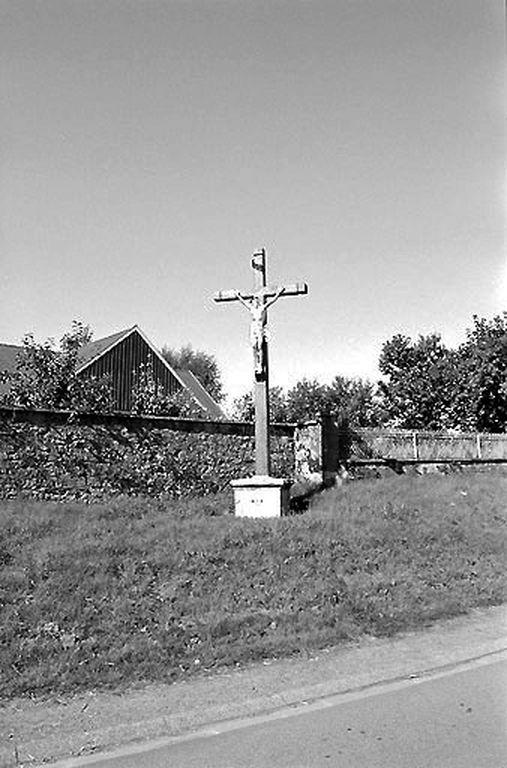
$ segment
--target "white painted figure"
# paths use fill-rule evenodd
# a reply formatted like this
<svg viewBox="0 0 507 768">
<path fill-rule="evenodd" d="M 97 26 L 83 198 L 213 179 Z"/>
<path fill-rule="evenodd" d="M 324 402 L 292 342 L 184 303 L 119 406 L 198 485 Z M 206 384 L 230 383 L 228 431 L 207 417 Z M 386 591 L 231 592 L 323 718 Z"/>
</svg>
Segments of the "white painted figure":
<svg viewBox="0 0 507 768">
<path fill-rule="evenodd" d="M 264 370 L 264 361 L 263 357 L 264 343 L 266 336 L 267 309 L 282 295 L 284 289 L 280 288 L 275 295 L 267 302 L 263 294 L 256 294 L 249 300 L 244 299 L 240 293 L 236 292 L 237 299 L 249 310 L 251 315 L 250 334 L 250 340 L 253 348 L 255 373 L 258 375 L 262 374 Z"/>
</svg>

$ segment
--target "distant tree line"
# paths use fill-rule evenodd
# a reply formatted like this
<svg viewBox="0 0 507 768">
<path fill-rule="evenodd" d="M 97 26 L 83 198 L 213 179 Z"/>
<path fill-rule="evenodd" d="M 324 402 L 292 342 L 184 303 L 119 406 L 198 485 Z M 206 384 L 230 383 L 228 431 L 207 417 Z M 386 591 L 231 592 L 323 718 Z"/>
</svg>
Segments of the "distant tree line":
<svg viewBox="0 0 507 768">
<path fill-rule="evenodd" d="M 270 406 L 271 420 L 277 422 L 297 422 L 314 419 L 324 412 L 335 414 L 362 427 L 377 426 L 381 421 L 380 406 L 373 383 L 361 379 L 336 376 L 330 385 L 322 384 L 315 379 L 303 379 L 285 393 L 280 387 L 270 388 Z M 232 415 L 234 419 L 249 421 L 254 418 L 254 396 L 250 392 L 234 401 Z"/>
<path fill-rule="evenodd" d="M 320 412 L 330 412 L 358 427 L 395 427 L 412 429 L 507 432 L 507 311 L 489 320 L 474 315 L 472 327 L 466 331 L 466 340 L 456 349 L 446 347 L 439 334 L 421 335 L 415 340 L 403 335 L 395 335 L 382 345 L 378 366 L 383 378 L 375 384 L 361 379 L 338 376 L 327 386 L 314 379 L 303 379 L 286 392 L 277 387 L 270 389 L 272 420 L 294 422 L 315 418 Z M 252 419 L 254 410 L 253 399 L 250 393 L 234 401 L 233 416 L 239 419 Z"/>
<path fill-rule="evenodd" d="M 272 421 L 295 422 L 316 418 L 323 412 L 331 413 L 357 427 L 395 427 L 412 429 L 507 432 L 507 312 L 489 319 L 474 316 L 472 327 L 467 330 L 465 341 L 455 349 L 447 347 L 439 334 L 420 335 L 416 340 L 397 334 L 383 344 L 379 360 L 381 380 L 375 383 L 366 380 L 337 375 L 330 384 L 323 384 L 314 379 L 304 378 L 286 392 L 277 386 L 270 390 Z M 91 327 L 75 321 L 71 330 L 62 337 L 58 346 L 51 340 L 39 345 L 30 334 L 25 336 L 16 371 L 0 376 L 0 380 L 9 381 L 9 389 L 0 396 L 0 404 L 36 408 L 109 411 L 113 408 L 111 391 L 107 379 L 86 381 L 76 376 L 80 348 L 92 339 Z M 219 366 L 214 356 L 187 345 L 177 350 L 164 346 L 162 354 L 172 367 L 191 370 L 218 403 L 225 398 Z M 132 408 L 134 412 L 192 416 L 197 414 L 184 395 L 166 396 L 159 388 L 148 365 L 140 372 Z M 253 394 L 248 393 L 234 401 L 232 415 L 234 419 L 251 421 L 254 416 Z"/>
<path fill-rule="evenodd" d="M 438 334 L 420 336 L 415 341 L 398 334 L 383 345 L 379 361 L 379 369 L 384 378 L 378 383 L 378 393 L 385 411 L 387 424 L 416 429 L 448 429 L 497 432 L 505 432 L 507 428 L 507 311 L 489 320 L 474 315 L 472 327 L 467 330 L 465 340 L 456 350 L 446 347 Z"/>
</svg>

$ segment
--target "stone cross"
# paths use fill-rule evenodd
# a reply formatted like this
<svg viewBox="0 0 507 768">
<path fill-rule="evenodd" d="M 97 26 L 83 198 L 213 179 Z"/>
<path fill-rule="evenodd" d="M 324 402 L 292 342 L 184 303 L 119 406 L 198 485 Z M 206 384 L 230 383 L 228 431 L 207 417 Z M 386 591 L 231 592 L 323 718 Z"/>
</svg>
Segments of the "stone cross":
<svg viewBox="0 0 507 768">
<path fill-rule="evenodd" d="M 308 294 L 308 287 L 306 283 L 299 283 L 283 286 L 267 286 L 266 257 L 265 248 L 253 253 L 251 264 L 254 274 L 254 290 L 250 292 L 234 290 L 220 291 L 213 296 L 215 302 L 239 301 L 247 308 L 251 315 L 250 340 L 252 345 L 254 361 L 255 439 L 256 475 L 269 476 L 271 472 L 269 442 L 269 378 L 267 330 L 267 309 L 281 297 Z"/>
</svg>

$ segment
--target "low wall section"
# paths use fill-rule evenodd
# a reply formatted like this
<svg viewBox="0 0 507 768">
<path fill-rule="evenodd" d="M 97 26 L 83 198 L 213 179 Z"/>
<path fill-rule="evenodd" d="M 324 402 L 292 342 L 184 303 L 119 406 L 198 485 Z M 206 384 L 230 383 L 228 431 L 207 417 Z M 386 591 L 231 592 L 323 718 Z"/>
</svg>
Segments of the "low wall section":
<svg viewBox="0 0 507 768">
<path fill-rule="evenodd" d="M 148 496 L 156 498 L 211 494 L 227 488 L 232 479 L 255 474 L 253 424 L 230 422 L 216 422 L 154 417 L 138 417 L 125 414 L 90 414 L 1 408 L 0 413 L 0 496 L 4 498 L 22 497 L 51 500 L 102 500 L 122 494 Z M 272 425 L 272 450 L 273 472 L 279 476 L 295 477 L 294 443 L 294 427 L 289 425 Z"/>
<path fill-rule="evenodd" d="M 507 459 L 507 434 L 469 433 L 454 434 L 424 431 L 356 429 L 351 433 L 349 459 L 369 458 L 376 456 L 407 460 L 427 461 L 464 460 L 476 459 L 481 460 Z"/>
<path fill-rule="evenodd" d="M 393 461 L 418 464 L 431 463 L 468 463 L 507 462 L 507 434 L 479 433 L 451 433 L 394 429 L 351 428 L 337 422 L 330 416 L 324 416 L 313 428 L 314 433 L 311 443 L 313 466 L 320 465 L 324 482 L 328 484 L 334 480 L 343 466 L 358 463 Z"/>
<path fill-rule="evenodd" d="M 218 422 L 158 417 L 143 417 L 126 414 L 95 414 L 0 408 L 0 498 L 21 497 L 60 500 L 102 500 L 122 494 L 160 498 L 210 494 L 228 488 L 231 480 L 255 474 L 253 423 Z M 332 485 L 343 466 L 356 462 L 377 462 L 388 460 L 412 463 L 462 461 L 507 461 L 507 434 L 454 434 L 401 430 L 350 429 L 328 416 L 298 425 L 285 424 L 271 425 L 273 475 L 307 483 Z"/>
</svg>

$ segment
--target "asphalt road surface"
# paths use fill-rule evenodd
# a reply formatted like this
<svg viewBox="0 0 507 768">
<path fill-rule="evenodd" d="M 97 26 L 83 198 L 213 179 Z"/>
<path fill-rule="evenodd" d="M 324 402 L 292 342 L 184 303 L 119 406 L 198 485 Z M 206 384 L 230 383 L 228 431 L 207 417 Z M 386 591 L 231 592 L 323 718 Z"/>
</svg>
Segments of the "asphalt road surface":
<svg viewBox="0 0 507 768">
<path fill-rule="evenodd" d="M 86 763 L 101 768 L 247 768 L 441 768 L 507 768 L 507 659 L 493 656 L 430 676 L 378 686 L 354 693 L 338 695 L 300 708 L 237 723 L 216 726 L 216 732 L 173 739 L 165 745 L 153 749 L 129 751 L 103 758 L 87 759 Z"/>
</svg>

